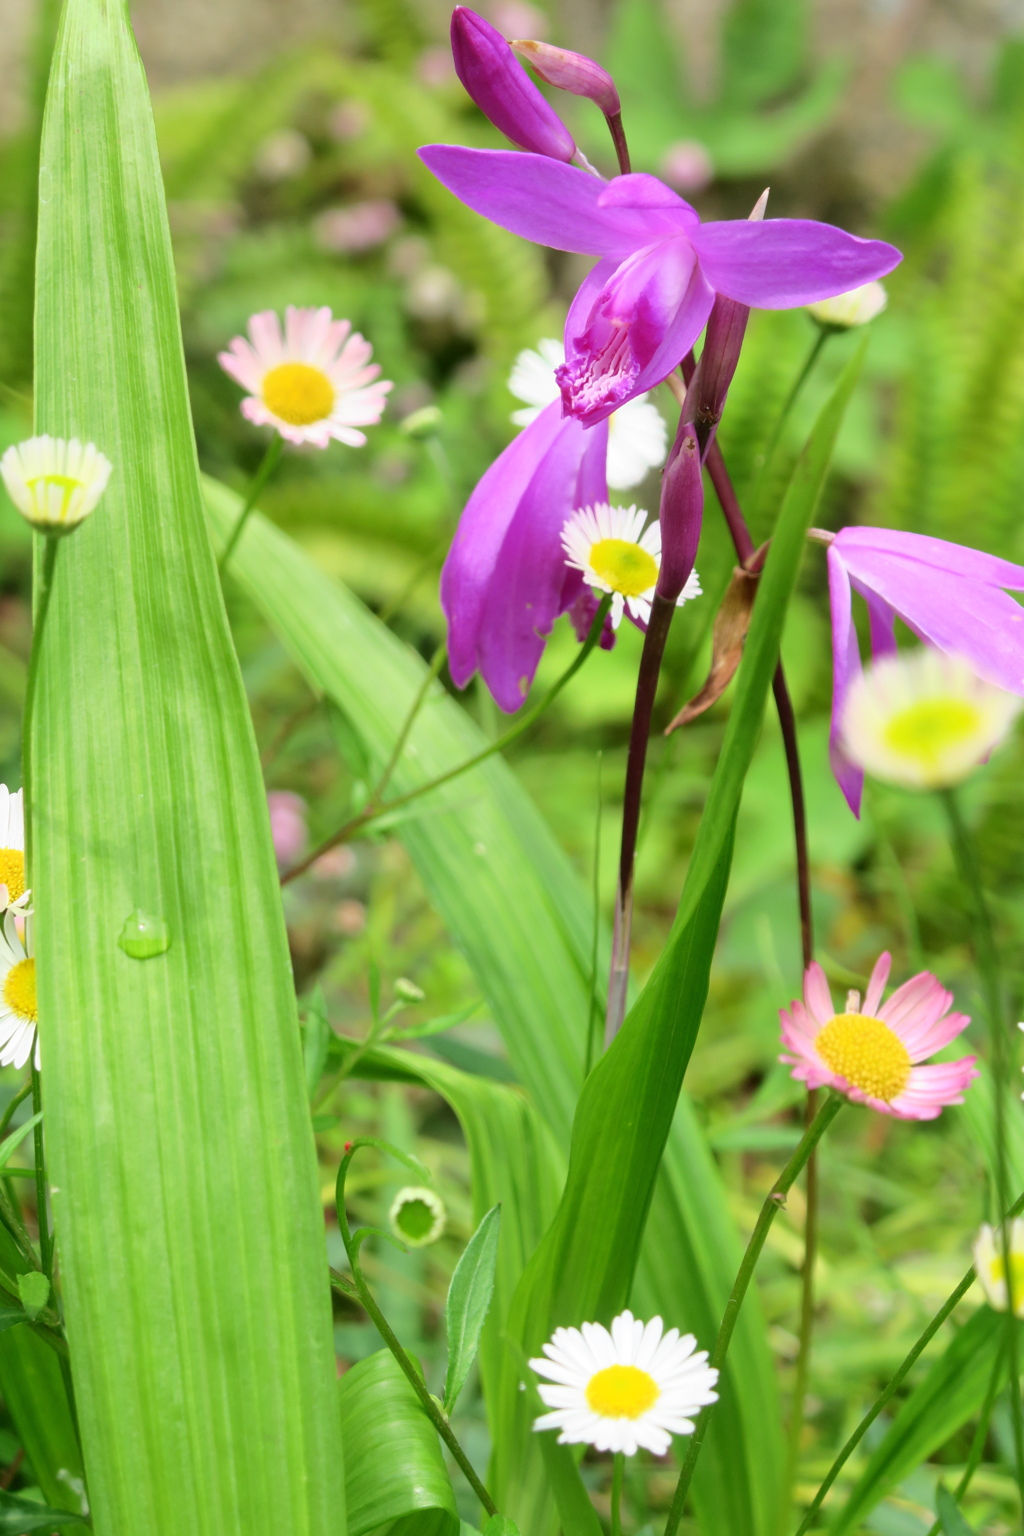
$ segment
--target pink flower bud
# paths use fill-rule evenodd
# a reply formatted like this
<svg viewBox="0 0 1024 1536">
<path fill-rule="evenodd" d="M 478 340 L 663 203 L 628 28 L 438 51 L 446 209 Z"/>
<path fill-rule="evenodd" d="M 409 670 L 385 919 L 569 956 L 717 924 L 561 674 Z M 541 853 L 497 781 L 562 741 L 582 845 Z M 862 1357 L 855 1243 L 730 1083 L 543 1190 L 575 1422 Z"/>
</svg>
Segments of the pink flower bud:
<svg viewBox="0 0 1024 1536">
<path fill-rule="evenodd" d="M 694 424 L 681 424 L 663 479 L 660 514 L 662 550 L 656 593 L 671 602 L 677 600 L 693 570 L 702 526 L 704 500 L 700 450 Z"/>
<path fill-rule="evenodd" d="M 483 18 L 465 6 L 457 6 L 453 11 L 451 25 L 451 45 L 456 72 L 467 93 L 495 126 L 520 148 L 568 163 L 572 160 L 576 147 L 569 130 L 517 62 L 506 39 Z"/>
<path fill-rule="evenodd" d="M 621 112 L 620 99 L 612 77 L 597 63 L 583 55 L 536 40 L 512 40 L 511 47 L 520 59 L 531 66 L 545 83 L 595 102 L 606 116 L 615 116 Z"/>
</svg>

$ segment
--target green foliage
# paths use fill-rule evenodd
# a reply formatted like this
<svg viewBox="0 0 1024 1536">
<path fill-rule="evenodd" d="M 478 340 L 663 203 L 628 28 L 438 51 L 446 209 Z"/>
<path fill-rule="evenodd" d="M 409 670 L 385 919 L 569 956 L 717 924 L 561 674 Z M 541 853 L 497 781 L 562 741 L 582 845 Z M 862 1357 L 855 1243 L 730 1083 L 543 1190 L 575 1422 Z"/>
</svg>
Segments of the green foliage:
<svg viewBox="0 0 1024 1536">
<path fill-rule="evenodd" d="M 498 1252 L 500 1207 L 495 1206 L 485 1215 L 461 1257 L 449 1288 L 446 1307 L 446 1330 L 448 1342 L 448 1361 L 443 1402 L 446 1411 L 450 1414 L 464 1385 L 476 1355 L 493 1294 Z"/>
<path fill-rule="evenodd" d="M 38 677 L 34 870 L 41 1018 L 54 1021 L 44 1046 L 47 1144 L 76 1392 L 97 1532 L 298 1532 L 319 1536 L 344 1531 L 342 1468 L 321 1228 L 292 985 L 258 762 L 202 515 L 176 309 L 170 248 L 146 83 L 122 5 L 68 0 L 51 76 L 42 153 L 54 194 L 40 206 L 36 394 L 38 429 L 101 443 L 116 469 L 97 514 L 61 549 Z M 151 960 L 131 960 L 116 944 L 125 916 L 137 906 L 164 917 L 173 933 L 169 951 Z"/>
<path fill-rule="evenodd" d="M 23 1536 L 27 1533 L 39 1530 L 49 1531 L 55 1527 L 65 1528 L 77 1525 L 76 1517 L 58 1509 L 49 1508 L 5 1492 L 0 1492 L 0 1531 L 6 1536 Z"/>
</svg>

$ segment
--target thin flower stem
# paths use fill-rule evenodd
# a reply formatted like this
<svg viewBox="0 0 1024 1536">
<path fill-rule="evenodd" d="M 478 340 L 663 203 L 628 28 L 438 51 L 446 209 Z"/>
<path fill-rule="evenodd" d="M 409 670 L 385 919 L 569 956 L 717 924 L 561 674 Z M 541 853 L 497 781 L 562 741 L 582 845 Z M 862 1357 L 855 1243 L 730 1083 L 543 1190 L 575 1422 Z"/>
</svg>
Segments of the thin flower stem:
<svg viewBox="0 0 1024 1536">
<path fill-rule="evenodd" d="M 611 1536 L 622 1536 L 622 1530 L 621 1509 L 625 1461 L 624 1452 L 615 1452 L 613 1462 L 613 1477 L 611 1499 Z"/>
<path fill-rule="evenodd" d="M 805 1131 L 800 1143 L 765 1199 L 728 1300 L 710 1361 L 711 1366 L 722 1371 L 741 1307 L 769 1232 L 788 1192 L 824 1133 L 847 1100 L 831 1090 L 823 1105 Z M 690 1438 L 663 1536 L 676 1536 L 694 1471 L 714 1405 L 710 1403 L 701 1410 Z"/>
<path fill-rule="evenodd" d="M 52 1283 L 52 1250 L 47 1208 L 46 1179 L 42 1122 L 38 1121 L 34 1129 L 35 1182 L 40 1255 L 40 1264 L 43 1272 Z M 42 1109 L 40 1075 L 35 1063 L 35 1041 L 32 1043 L 31 1087 L 33 1114 L 40 1114 Z"/>
<path fill-rule="evenodd" d="M 606 596 L 600 604 L 586 640 L 571 664 L 537 704 L 526 710 L 513 725 L 482 750 L 457 766 L 417 787 L 378 805 L 368 804 L 304 859 L 281 876 L 281 885 L 288 884 L 306 871 L 323 855 L 335 847 L 348 841 L 365 826 L 450 782 L 501 751 L 515 740 L 543 714 L 582 666 L 598 642 L 611 604 L 611 596 Z"/>
<path fill-rule="evenodd" d="M 762 462 L 762 475 L 770 464 L 796 401 L 813 371 L 830 336 L 835 333 L 832 329 L 819 327 L 817 336 L 794 383 L 784 403 Z"/>
<path fill-rule="evenodd" d="M 281 457 L 283 441 L 279 434 L 275 432 L 251 483 L 246 501 L 237 519 L 219 560 L 218 565 L 219 572 L 222 577 L 259 496 L 277 467 Z"/>
<path fill-rule="evenodd" d="M 625 1015 L 632 917 L 634 865 L 644 777 L 652 717 L 663 655 L 676 605 L 656 592 L 653 598 L 639 667 L 627 759 L 618 881 L 605 1027 L 605 1046 L 609 1045 L 620 1029 Z"/>
<path fill-rule="evenodd" d="M 984 1399 L 964 1470 L 953 1494 L 954 1501 L 959 1503 L 967 1491 L 979 1464 L 984 1450 L 1001 1375 L 1002 1360 L 998 1351 L 994 1359 Z M 927 1536 L 939 1536 L 941 1521 L 936 1519 L 929 1531 Z"/>
<path fill-rule="evenodd" d="M 32 748 L 32 727 L 42 641 L 52 593 L 59 540 L 57 536 L 45 535 L 38 591 L 36 597 L 32 641 L 22 722 L 22 774 L 25 845 L 25 889 L 31 888 L 33 814 L 31 766 Z"/>
<path fill-rule="evenodd" d="M 919 1357 L 975 1281 L 976 1275 L 972 1265 L 931 1320 L 888 1383 L 841 1449 L 820 1486 L 795 1535 L 805 1536 L 834 1482 L 870 1427 L 900 1387 Z M 1024 1193 L 1006 1213 L 1004 1219 L 1007 1223 L 1024 1210 Z"/>
<path fill-rule="evenodd" d="M 0 1142 L 2 1140 L 18 1107 L 33 1092 L 31 1078 L 15 1095 L 10 1102 L 0 1121 Z"/>
<path fill-rule="evenodd" d="M 447 656 L 447 644 L 443 641 L 436 649 L 402 727 L 397 737 L 390 757 L 371 796 L 371 804 L 378 804 L 386 790 L 401 757 L 411 732 L 432 684 L 439 675 Z"/>
<path fill-rule="evenodd" d="M 615 150 L 620 174 L 627 175 L 631 173 L 631 161 L 621 116 L 621 113 L 606 114 L 606 119 Z"/>
<path fill-rule="evenodd" d="M 1009 1087 L 1010 1041 L 1005 1025 L 1004 989 L 993 924 L 983 885 L 974 844 L 954 790 L 948 788 L 939 792 L 949 823 L 954 854 L 959 873 L 970 897 L 976 963 L 981 977 L 988 1021 L 992 1055 L 995 1122 L 996 1174 L 996 1210 L 1006 1210 L 1009 1187 L 1006 1136 L 1006 1095 Z M 1011 1232 L 1005 1221 L 999 1229 L 1007 1285 L 1006 1344 L 1009 1372 L 1009 1390 L 1017 1482 L 1024 1508 L 1024 1411 L 1021 1400 L 1013 1266 L 1011 1262 Z"/>
<path fill-rule="evenodd" d="M 595 820 L 592 890 L 593 911 L 589 999 L 584 1069 L 584 1078 L 588 1077 L 592 1067 L 595 1044 L 595 1034 L 599 1024 L 599 1005 L 597 991 L 598 962 L 600 931 L 600 885 L 601 825 L 603 805 L 602 784 L 602 754 L 598 752 L 597 801 Z"/>
</svg>

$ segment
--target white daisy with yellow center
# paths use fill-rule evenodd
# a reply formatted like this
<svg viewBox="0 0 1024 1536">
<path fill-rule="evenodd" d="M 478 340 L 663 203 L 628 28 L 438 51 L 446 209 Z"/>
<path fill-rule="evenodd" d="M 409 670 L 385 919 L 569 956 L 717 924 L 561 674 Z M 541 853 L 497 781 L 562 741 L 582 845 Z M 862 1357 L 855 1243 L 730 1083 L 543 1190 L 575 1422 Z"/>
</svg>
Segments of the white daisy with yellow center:
<svg viewBox="0 0 1024 1536">
<path fill-rule="evenodd" d="M 661 561 L 661 531 L 659 522 L 655 521 L 645 528 L 647 513 L 633 505 L 628 508 L 599 504 L 577 510 L 563 525 L 561 539 L 568 567 L 580 570 L 589 585 L 612 596 L 611 618 L 614 628 L 619 626 L 624 610 L 645 626 L 649 619 Z M 702 593 L 698 574 L 693 570 L 675 603 L 679 606 Z"/>
<path fill-rule="evenodd" d="M 981 1228 L 973 1248 L 975 1270 L 989 1305 L 995 1310 L 1005 1312 L 1008 1307 L 1008 1293 L 1003 1235 L 986 1222 Z M 1018 1216 L 1011 1224 L 1009 1234 L 1009 1254 L 1015 1316 L 1024 1319 L 1024 1218 Z"/>
<path fill-rule="evenodd" d="M 0 1066 L 12 1065 L 19 1069 L 26 1064 L 35 1044 L 35 1067 L 39 1069 L 40 1061 L 37 1025 L 36 964 L 31 952 L 30 933 L 26 949 L 19 934 L 15 914 L 8 910 L 0 933 Z"/>
<path fill-rule="evenodd" d="M 880 780 L 913 788 L 943 788 L 959 783 L 984 761 L 1006 736 L 1023 702 L 977 676 L 965 660 L 926 646 L 917 651 L 890 655 L 871 665 L 852 683 L 843 707 L 841 726 L 843 749 L 853 762 Z"/>
<path fill-rule="evenodd" d="M 107 486 L 113 465 L 93 444 L 41 435 L 9 447 L 0 459 L 0 473 L 9 496 L 20 513 L 40 532 L 56 535 L 72 532 L 94 509 Z"/>
<path fill-rule="evenodd" d="M 368 440 L 359 427 L 379 423 L 392 382 L 379 380 L 380 366 L 371 362 L 372 346 L 344 319 L 334 320 L 330 308 L 287 308 L 283 333 L 278 315 L 273 310 L 252 315 L 248 323 L 249 340 L 237 336 L 217 359 L 226 372 L 250 394 L 241 402 L 241 411 L 253 424 L 273 426 L 286 441 L 326 448 L 332 439 L 357 448 Z"/>
<path fill-rule="evenodd" d="M 664 464 L 667 447 L 667 430 L 664 418 L 644 393 L 623 405 L 608 418 L 609 431 L 606 470 L 608 486 L 614 490 L 624 490 L 640 484 L 650 470 Z M 513 423 L 524 427 L 530 424 L 546 406 L 559 399 L 560 393 L 554 370 L 565 362 L 564 345 L 554 338 L 543 338 L 534 349 L 525 349 L 518 354 L 508 381 L 509 391 L 525 405 L 511 414 Z"/>
<path fill-rule="evenodd" d="M 806 305 L 808 312 L 821 325 L 830 329 L 845 330 L 867 324 L 885 310 L 888 300 L 887 292 L 881 282 L 874 280 L 842 294 Z"/>
<path fill-rule="evenodd" d="M 31 893 L 26 889 L 25 876 L 23 802 L 22 790 L 11 793 L 6 785 L 0 784 L 0 912 L 11 909 L 22 913 L 28 909 Z"/>
<path fill-rule="evenodd" d="M 590 1444 L 599 1450 L 633 1455 L 641 1446 L 660 1456 L 668 1452 L 672 1435 L 692 1434 L 697 1412 L 717 1399 L 718 1370 L 707 1366 L 707 1351 L 696 1352 L 693 1334 L 681 1336 L 676 1328 L 664 1333 L 660 1316 L 644 1325 L 627 1310 L 614 1319 L 610 1331 L 599 1323 L 584 1323 L 581 1328 L 558 1328 L 543 1349 L 545 1358 L 530 1360 L 531 1369 L 548 1381 L 538 1387 L 540 1398 L 552 1411 L 536 1419 L 534 1430 L 559 1429 L 559 1444 Z"/>
</svg>

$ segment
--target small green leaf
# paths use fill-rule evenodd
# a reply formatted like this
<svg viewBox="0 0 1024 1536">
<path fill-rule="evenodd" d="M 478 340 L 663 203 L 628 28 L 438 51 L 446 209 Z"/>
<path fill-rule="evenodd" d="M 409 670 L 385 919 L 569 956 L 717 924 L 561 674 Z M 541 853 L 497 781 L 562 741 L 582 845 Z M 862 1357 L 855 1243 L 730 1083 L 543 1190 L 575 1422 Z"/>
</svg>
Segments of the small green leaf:
<svg viewBox="0 0 1024 1536">
<path fill-rule="evenodd" d="M 13 1152 L 42 1119 L 42 1112 L 40 1111 L 25 1122 L 20 1126 L 0 1144 L 0 1169 L 5 1166 Z"/>
<path fill-rule="evenodd" d="M 39 1530 L 49 1531 L 56 1527 L 84 1524 L 82 1515 L 54 1509 L 4 1492 L 0 1492 L 0 1536 L 21 1536 Z"/>
<path fill-rule="evenodd" d="M 975 1536 L 974 1532 L 963 1516 L 953 1497 L 943 1484 L 937 1487 L 936 1510 L 943 1536 Z"/>
<path fill-rule="evenodd" d="M 41 1271 L 30 1271 L 18 1275 L 17 1280 L 18 1289 L 25 1313 L 33 1321 L 46 1306 L 50 1295 L 50 1281 Z"/>
<path fill-rule="evenodd" d="M 307 1090 L 311 1098 L 319 1083 L 325 1068 L 332 1034 L 322 987 L 318 984 L 311 994 L 306 1005 L 304 1031 L 304 1056 Z"/>
<path fill-rule="evenodd" d="M 402 1041 L 425 1038 L 445 1032 L 470 1018 L 482 1005 L 481 1000 L 477 999 L 455 1013 L 439 1016 L 429 1020 L 406 1027 L 395 1028 L 386 1038 Z"/>
<path fill-rule="evenodd" d="M 482 1536 L 519 1536 L 519 1528 L 512 1519 L 499 1513 L 489 1519 L 484 1527 Z"/>
<path fill-rule="evenodd" d="M 450 1414 L 463 1387 L 476 1354 L 493 1293 L 498 1254 L 500 1206 L 495 1205 L 483 1218 L 461 1257 L 452 1278 L 446 1305 L 448 1360 L 444 1396 L 445 1411 Z M 504 1536 L 495 1529 L 490 1536 Z"/>
</svg>

